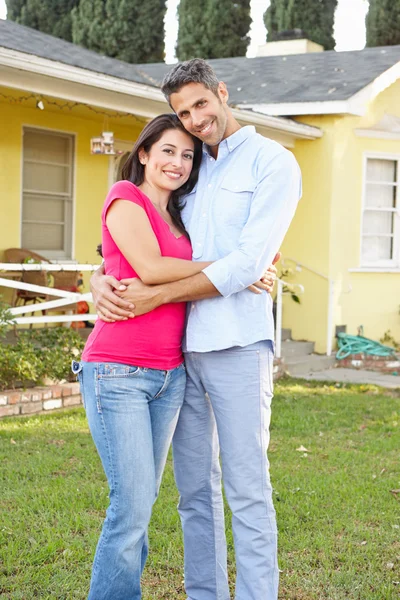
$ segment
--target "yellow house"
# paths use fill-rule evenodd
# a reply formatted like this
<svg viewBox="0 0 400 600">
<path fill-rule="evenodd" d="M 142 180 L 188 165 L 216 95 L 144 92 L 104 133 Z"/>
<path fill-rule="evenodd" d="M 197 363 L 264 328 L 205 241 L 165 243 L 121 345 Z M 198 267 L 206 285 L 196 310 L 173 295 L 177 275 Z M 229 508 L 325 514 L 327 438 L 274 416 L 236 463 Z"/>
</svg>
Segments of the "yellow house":
<svg viewBox="0 0 400 600">
<path fill-rule="evenodd" d="M 278 141 L 293 151 L 303 171 L 303 198 L 282 249 L 286 264 L 293 269 L 289 280 L 304 287 L 300 306 L 284 297 L 284 325 L 292 329 L 294 339 L 315 340 L 317 351 L 323 353 L 332 345 L 336 326 L 344 326 L 353 334 L 361 324 L 367 337 L 380 338 L 389 328 L 394 336 L 400 339 L 400 201 L 397 192 L 400 179 L 400 46 L 342 53 L 324 52 L 292 55 L 210 60 L 219 77 L 228 84 L 233 113 L 242 125 L 254 125 L 260 133 Z M 100 210 L 108 188 L 119 177 L 123 161 L 147 120 L 169 109 L 158 87 L 167 65 L 131 65 L 99 55 L 63 41 L 8 21 L 0 21 L 0 126 L 2 132 L 0 150 L 0 253 L 11 247 L 27 247 L 55 261 L 98 262 L 95 250 L 100 238 Z M 115 154 L 91 154 L 103 133 L 112 131 Z"/>
</svg>

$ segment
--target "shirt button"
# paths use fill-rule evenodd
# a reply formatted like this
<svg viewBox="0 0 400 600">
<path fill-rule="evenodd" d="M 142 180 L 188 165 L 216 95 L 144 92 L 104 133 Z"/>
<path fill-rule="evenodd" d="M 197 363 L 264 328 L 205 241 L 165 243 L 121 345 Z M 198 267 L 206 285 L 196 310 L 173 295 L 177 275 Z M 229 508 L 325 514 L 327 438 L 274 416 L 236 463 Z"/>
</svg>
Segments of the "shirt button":
<svg viewBox="0 0 400 600">
<path fill-rule="evenodd" d="M 210 161 L 213 161 L 214 160 L 213 157 L 210 157 Z"/>
<path fill-rule="evenodd" d="M 208 188 L 211 188 L 212 186 L 212 184 L 208 184 Z"/>
<path fill-rule="evenodd" d="M 192 302 L 191 309 L 192 311 L 195 307 L 195 304 L 193 303 Z"/>
<path fill-rule="evenodd" d="M 202 215 L 202 217 L 206 217 L 206 213 L 205 211 Z"/>
</svg>

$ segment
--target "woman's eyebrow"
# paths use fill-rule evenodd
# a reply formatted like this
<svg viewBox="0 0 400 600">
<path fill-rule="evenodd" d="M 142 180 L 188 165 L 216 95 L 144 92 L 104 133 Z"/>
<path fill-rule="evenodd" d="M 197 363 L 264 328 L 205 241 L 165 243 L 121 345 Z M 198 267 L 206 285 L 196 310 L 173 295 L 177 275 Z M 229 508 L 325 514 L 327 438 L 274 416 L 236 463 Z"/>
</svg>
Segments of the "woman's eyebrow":
<svg viewBox="0 0 400 600">
<path fill-rule="evenodd" d="M 163 145 L 162 143 L 162 147 L 164 146 L 168 146 L 172 147 L 176 149 L 176 146 L 172 144 L 168 143 L 164 143 Z M 190 148 L 189 150 L 189 148 L 184 150 L 185 152 L 188 151 L 193 152 L 194 154 L 194 150 Z"/>
</svg>

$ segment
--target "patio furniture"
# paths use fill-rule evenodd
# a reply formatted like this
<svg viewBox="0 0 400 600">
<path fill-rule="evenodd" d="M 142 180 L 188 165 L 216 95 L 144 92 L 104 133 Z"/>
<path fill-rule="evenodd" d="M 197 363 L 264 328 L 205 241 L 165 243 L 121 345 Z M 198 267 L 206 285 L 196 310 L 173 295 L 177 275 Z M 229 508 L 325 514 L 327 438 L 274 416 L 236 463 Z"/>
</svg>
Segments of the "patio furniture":
<svg viewBox="0 0 400 600">
<path fill-rule="evenodd" d="M 20 280 L 23 282 L 44 287 L 52 287 L 59 289 L 70 291 L 78 291 L 78 283 L 79 273 L 75 271 L 56 271 L 51 273 L 44 271 L 22 271 Z M 19 248 L 10 248 L 5 251 L 5 261 L 11 263 L 27 263 L 31 262 L 49 264 L 52 262 L 41 255 L 27 249 Z M 12 306 L 25 305 L 29 303 L 35 304 L 39 302 L 45 302 L 53 299 L 53 296 L 44 292 L 37 292 L 17 289 L 14 293 L 12 302 Z M 48 311 L 55 310 L 59 313 L 68 314 L 66 313 L 77 312 L 75 303 L 64 308 L 48 309 Z M 47 311 L 42 309 L 42 314 L 46 315 Z"/>
</svg>

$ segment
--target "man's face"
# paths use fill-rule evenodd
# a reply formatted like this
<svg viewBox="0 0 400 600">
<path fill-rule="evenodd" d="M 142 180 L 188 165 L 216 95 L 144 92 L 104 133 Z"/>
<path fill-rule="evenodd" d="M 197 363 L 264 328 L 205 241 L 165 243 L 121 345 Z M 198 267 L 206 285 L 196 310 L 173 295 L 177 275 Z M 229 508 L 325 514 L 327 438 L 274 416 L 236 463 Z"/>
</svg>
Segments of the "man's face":
<svg viewBox="0 0 400 600">
<path fill-rule="evenodd" d="M 216 146 L 228 135 L 227 131 L 228 117 L 226 109 L 227 105 L 228 94 L 225 85 L 220 81 L 218 92 L 218 97 L 210 90 L 200 83 L 190 83 L 181 88 L 179 92 L 173 93 L 170 97 L 170 104 L 184 126 L 186 130 L 211 147 Z"/>
</svg>

